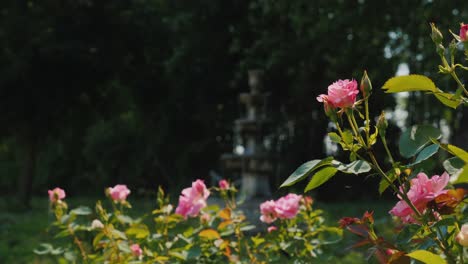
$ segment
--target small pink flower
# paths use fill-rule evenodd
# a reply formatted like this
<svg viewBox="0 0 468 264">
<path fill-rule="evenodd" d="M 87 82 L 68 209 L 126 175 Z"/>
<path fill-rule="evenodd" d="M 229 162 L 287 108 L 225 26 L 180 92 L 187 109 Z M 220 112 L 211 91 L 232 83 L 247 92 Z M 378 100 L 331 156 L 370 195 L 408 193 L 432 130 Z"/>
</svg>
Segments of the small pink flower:
<svg viewBox="0 0 468 264">
<path fill-rule="evenodd" d="M 271 226 L 267 228 L 267 231 L 270 233 L 273 231 L 277 230 L 277 227 L 275 226 Z"/>
<path fill-rule="evenodd" d="M 348 108 L 353 106 L 356 100 L 356 97 L 359 92 L 358 87 L 356 80 L 350 80 L 347 79 L 343 80 L 339 80 L 331 84 L 328 88 L 328 95 L 321 94 L 317 98 L 318 102 L 323 102 L 325 105 L 325 111 L 327 112 L 328 109 L 337 108 Z"/>
<path fill-rule="evenodd" d="M 220 180 L 219 183 L 219 188 L 222 190 L 226 190 L 230 188 L 230 186 L 228 182 L 229 181 L 227 181 L 223 179 L 224 180 Z"/>
<path fill-rule="evenodd" d="M 207 223 L 211 220 L 211 216 L 209 214 L 205 213 L 203 213 L 200 217 L 201 222 L 206 223 Z"/>
<path fill-rule="evenodd" d="M 464 247 L 468 247 L 468 224 L 465 224 L 461 227 L 460 231 L 455 238 L 455 239 L 458 243 Z"/>
<path fill-rule="evenodd" d="M 425 173 L 419 173 L 416 178 L 411 180 L 411 185 L 410 189 L 407 194 L 407 195 L 410 200 L 418 210 L 419 212 L 423 213 L 427 207 L 428 202 L 432 201 L 439 195 L 443 194 L 448 191 L 444 189 L 448 183 L 449 179 L 449 175 L 445 171 L 441 176 L 435 175 L 429 179 Z M 417 223 L 417 220 L 414 218 L 415 214 L 408 204 L 401 199 L 389 213 L 393 215 L 401 218 L 403 222 L 408 223 Z M 401 186 L 399 190 L 403 190 Z"/>
<path fill-rule="evenodd" d="M 282 197 L 276 201 L 275 211 L 279 219 L 289 219 L 294 218 L 297 214 L 299 210 L 299 204 L 303 196 L 290 193 L 291 194 L 285 195 L 287 196 Z"/>
<path fill-rule="evenodd" d="M 124 202 L 129 194 L 132 192 L 126 187 L 128 186 L 119 184 L 114 187 L 109 187 L 109 194 L 114 201 L 119 202 Z"/>
<path fill-rule="evenodd" d="M 141 256 L 143 252 L 139 245 L 138 244 L 134 244 L 130 246 L 130 248 L 132 252 L 133 255 L 137 257 Z"/>
<path fill-rule="evenodd" d="M 58 187 L 57 187 L 52 190 L 48 190 L 48 192 L 49 198 L 52 203 L 54 203 L 65 198 L 66 196 L 65 191 L 62 189 Z"/>
<path fill-rule="evenodd" d="M 175 212 L 187 218 L 187 216 L 194 217 L 198 215 L 201 209 L 207 206 L 206 200 L 210 194 L 209 190 L 206 187 L 202 180 L 197 180 L 192 183 L 192 187 L 184 189 L 179 197 L 179 203 L 177 208 Z"/>
<path fill-rule="evenodd" d="M 468 40 L 468 24 L 463 24 L 462 22 L 460 29 L 460 31 L 459 36 L 462 42 L 464 42 Z"/>
<path fill-rule="evenodd" d="M 276 205 L 275 201 L 271 200 L 267 201 L 266 201 L 260 205 L 261 216 L 260 219 L 263 222 L 268 223 L 268 224 L 273 222 L 277 219 L 277 215 L 275 210 L 276 206 Z"/>
</svg>

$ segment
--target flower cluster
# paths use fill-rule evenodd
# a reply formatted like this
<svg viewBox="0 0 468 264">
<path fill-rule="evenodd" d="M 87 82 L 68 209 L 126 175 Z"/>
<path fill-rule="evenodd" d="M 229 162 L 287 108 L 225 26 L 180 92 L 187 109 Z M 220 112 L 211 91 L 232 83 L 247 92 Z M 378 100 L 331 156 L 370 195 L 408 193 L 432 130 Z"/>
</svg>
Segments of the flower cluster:
<svg viewBox="0 0 468 264">
<path fill-rule="evenodd" d="M 207 203 L 206 201 L 210 194 L 210 192 L 207 188 L 202 180 L 197 180 L 192 183 L 192 187 L 184 189 L 179 197 L 179 203 L 177 208 L 175 212 L 187 218 L 188 216 L 193 217 L 197 216 L 202 208 L 206 207 Z"/>
<path fill-rule="evenodd" d="M 438 196 L 446 193 L 448 191 L 443 189 L 448 185 L 449 178 L 449 174 L 445 173 L 440 176 L 436 175 L 433 176 L 429 179 L 425 173 L 419 173 L 416 178 L 412 179 L 410 188 L 407 194 L 408 198 L 420 213 L 424 213 L 428 206 L 428 203 L 433 200 Z M 408 223 L 418 223 L 418 221 L 415 217 L 415 213 L 409 205 L 399 196 L 400 200 L 390 212 L 393 215 L 401 218 L 403 222 Z M 399 190 L 403 191 L 402 186 Z"/>
<path fill-rule="evenodd" d="M 297 214 L 299 210 L 299 204 L 303 196 L 290 193 L 286 196 L 282 197 L 275 201 L 272 200 L 266 201 L 260 205 L 260 209 L 261 215 L 260 220 L 268 224 L 274 222 L 277 218 L 282 219 L 290 219 L 294 218 Z"/>
</svg>

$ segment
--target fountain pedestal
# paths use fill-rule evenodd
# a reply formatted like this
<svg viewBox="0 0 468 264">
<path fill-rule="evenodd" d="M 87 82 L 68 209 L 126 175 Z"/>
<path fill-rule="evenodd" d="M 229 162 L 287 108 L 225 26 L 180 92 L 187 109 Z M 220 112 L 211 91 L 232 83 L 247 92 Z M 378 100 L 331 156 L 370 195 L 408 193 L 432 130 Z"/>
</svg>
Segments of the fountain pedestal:
<svg viewBox="0 0 468 264">
<path fill-rule="evenodd" d="M 266 100 L 270 94 L 262 92 L 263 86 L 261 81 L 262 71 L 258 70 L 252 70 L 248 72 L 250 92 L 240 94 L 240 102 L 245 105 L 246 111 L 246 117 L 238 119 L 234 122 L 234 152 L 222 155 L 221 160 L 225 170 L 238 172 L 241 176 L 241 185 L 240 190 L 242 195 L 247 203 L 251 200 L 257 198 L 271 198 L 271 192 L 269 178 L 273 175 L 274 169 L 274 159 L 265 146 L 265 140 L 264 136 L 268 133 L 272 123 L 266 116 L 265 110 Z"/>
</svg>

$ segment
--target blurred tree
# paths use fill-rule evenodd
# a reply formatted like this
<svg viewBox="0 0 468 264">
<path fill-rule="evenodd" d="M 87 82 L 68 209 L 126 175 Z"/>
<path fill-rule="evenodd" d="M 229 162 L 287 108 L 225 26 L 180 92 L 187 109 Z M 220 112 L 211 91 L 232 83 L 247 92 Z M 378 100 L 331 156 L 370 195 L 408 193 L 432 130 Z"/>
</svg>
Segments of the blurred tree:
<svg viewBox="0 0 468 264">
<path fill-rule="evenodd" d="M 363 69 L 367 69 L 376 89 L 372 104 L 391 109 L 395 103 L 377 91 L 387 78 L 392 77 L 401 62 L 406 62 L 411 72 L 427 74 L 434 77 L 438 60 L 429 37 L 429 22 L 436 22 L 443 29 L 451 28 L 455 31 L 459 22 L 467 19 L 467 2 L 454 0 L 449 4 L 442 1 L 362 1 L 253 0 L 247 1 L 182 1 L 148 0 L 123 1 L 67 0 L 22 1 L 4 0 L 0 5 L 0 120 L 6 125 L 1 134 L 10 147 L 18 149 L 18 166 L 22 171 L 18 179 L 19 193 L 25 203 L 31 193 L 37 158 L 42 162 L 39 171 L 44 180 L 34 189 L 43 192 L 47 184 L 61 184 L 75 192 L 84 186 L 114 184 L 118 181 L 127 181 L 140 187 L 151 188 L 160 183 L 174 188 L 194 178 L 206 178 L 209 170 L 216 167 L 219 155 L 232 147 L 232 121 L 239 117 L 238 93 L 247 90 L 246 71 L 252 68 L 265 69 L 266 88 L 271 91 L 271 114 L 279 123 L 286 121 L 294 125 L 294 139 L 286 152 L 284 171 L 275 179 L 276 185 L 302 161 L 324 156 L 323 138 L 327 129 L 327 122 L 315 97 L 324 92 L 329 84 L 339 78 L 360 78 Z M 439 111 L 431 99 L 414 94 L 410 98 L 408 123 L 433 122 L 443 116 L 451 124 L 460 123 L 462 112 Z M 349 186 L 356 180 L 348 176 L 342 183 Z M 449 87 L 454 84 L 442 79 L 438 86 Z"/>
</svg>

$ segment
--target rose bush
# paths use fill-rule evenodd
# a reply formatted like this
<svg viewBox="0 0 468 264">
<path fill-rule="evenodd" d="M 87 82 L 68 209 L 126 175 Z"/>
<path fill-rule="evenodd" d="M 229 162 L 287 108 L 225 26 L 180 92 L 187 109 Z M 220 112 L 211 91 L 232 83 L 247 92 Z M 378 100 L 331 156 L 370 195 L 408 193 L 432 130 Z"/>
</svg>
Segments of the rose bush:
<svg viewBox="0 0 468 264">
<path fill-rule="evenodd" d="M 400 160 L 396 160 L 386 141 L 388 123 L 384 112 L 377 118 L 370 118 L 369 101 L 373 91 L 372 82 L 365 71 L 359 84 L 353 79 L 338 80 L 329 86 L 327 94 L 320 94 L 316 99 L 323 104 L 325 113 L 336 129 L 328 134 L 329 139 L 349 154 L 349 163 L 342 162 L 330 157 L 312 160 L 303 164 L 286 179 L 281 187 L 291 186 L 300 181 L 309 178 L 304 192 L 317 188 L 332 178 L 339 172 L 347 174 L 364 174 L 370 172 L 380 178 L 378 192 L 392 191 L 397 204 L 388 212 L 397 225 L 394 238 L 382 237 L 376 230 L 373 212 L 365 212 L 362 217 L 343 217 L 339 222 L 340 228 L 325 226 L 321 211 L 313 209 L 313 200 L 308 196 L 290 193 L 276 200 L 264 201 L 259 208 L 259 219 L 266 224 L 255 236 L 252 229 L 256 228 L 247 222 L 235 199 L 236 189 L 225 180 L 220 181 L 217 187 L 208 188 L 202 180 L 195 180 L 189 188 L 182 189 L 175 211 L 163 190 L 159 189 L 155 209 L 149 214 L 134 218 L 127 213 L 131 206 L 127 199 L 131 191 L 123 184 L 105 190 L 110 202 L 110 209 L 105 207 L 99 200 L 96 204 L 95 213 L 87 207 L 80 207 L 70 210 L 65 200 L 65 191 L 59 188 L 49 190 L 49 200 L 56 219 L 51 226 L 57 238 L 69 238 L 64 247 L 55 247 L 50 244 L 43 244 L 35 252 L 41 255 L 53 255 L 71 262 L 109 263 L 219 263 L 224 261 L 236 263 L 261 263 L 282 262 L 309 263 L 319 259 L 327 259 L 325 252 L 328 244 L 336 243 L 342 236 L 342 229 L 346 229 L 357 237 L 358 241 L 351 244 L 350 248 L 368 247 L 367 253 L 380 263 L 467 263 L 468 221 L 467 191 L 464 187 L 468 181 L 468 152 L 455 146 L 440 142 L 442 133 L 438 128 L 428 125 L 413 125 L 401 134 L 399 145 Z M 457 51 L 463 47 L 468 60 L 468 26 L 463 23 L 446 50 L 443 34 L 431 23 L 432 32 L 431 36 L 441 60 L 438 73 L 450 76 L 457 84 L 456 91 L 442 91 L 428 77 L 421 75 L 400 76 L 389 79 L 382 87 L 385 92 L 391 93 L 420 91 L 432 95 L 444 105 L 454 109 L 468 104 L 468 91 L 458 75 L 460 70 L 467 71 L 468 67 L 455 62 Z M 441 149 L 454 156 L 442 162 L 446 172 L 429 177 L 420 164 L 436 155 Z M 374 152 L 375 144 L 381 144 L 388 157 L 377 157 Z M 209 204 L 207 199 L 212 195 L 217 195 L 223 199 L 223 205 Z"/>
<path fill-rule="evenodd" d="M 131 205 L 127 198 L 131 192 L 124 184 L 106 189 L 111 209 L 106 208 L 102 202 L 98 201 L 94 213 L 88 207 L 79 207 L 68 211 L 65 202 L 55 197 L 65 198 L 58 192 L 52 196 L 50 203 L 57 219 L 51 226 L 56 233 L 56 238 L 70 238 L 64 247 L 55 247 L 50 244 L 42 244 L 35 252 L 41 255 L 52 255 L 59 259 L 64 259 L 70 262 L 105 263 L 216 263 L 223 262 L 260 263 L 285 261 L 292 259 L 303 262 L 326 257 L 323 253 L 326 245 L 338 242 L 341 238 L 342 230 L 336 227 L 325 226 L 321 210 L 313 210 L 311 197 L 289 194 L 273 202 L 272 213 L 276 221 L 274 225 L 261 227 L 260 231 L 254 231 L 254 226 L 248 223 L 235 198 L 236 189 L 224 180 L 219 182 L 219 187 L 208 188 L 202 180 L 195 180 L 190 187 L 182 190 L 176 210 L 161 188 L 158 192 L 156 208 L 148 215 L 136 218 L 130 216 L 126 210 L 131 210 Z M 222 204 L 208 204 L 208 197 L 214 194 L 221 198 Z M 259 209 L 264 212 L 264 204 Z"/>
<path fill-rule="evenodd" d="M 312 175 L 304 192 L 318 187 L 334 176 L 338 171 L 357 174 L 373 170 L 381 179 L 378 189 L 381 194 L 389 188 L 399 200 L 389 213 L 400 221 L 395 242 L 387 241 L 375 233 L 373 215 L 367 212 L 361 219 L 354 217 L 344 217 L 339 224 L 362 239 L 352 247 L 370 246 L 369 251 L 379 263 L 409 263 L 413 259 L 426 263 L 467 263 L 466 237 L 468 217 L 467 198 L 468 190 L 462 188 L 468 181 L 468 152 L 449 144 L 444 144 L 439 141 L 442 134 L 438 128 L 427 125 L 414 125 L 402 134 L 399 144 L 402 161 L 395 160 L 386 142 L 386 131 L 388 124 L 383 111 L 375 124 L 369 114 L 369 98 L 372 92 L 372 84 L 365 71 L 360 84 L 361 99 L 357 100 L 358 93 L 356 81 L 339 80 L 328 87 L 328 95 L 318 95 L 317 100 L 324 104 L 325 113 L 334 124 L 337 131 L 328 134 L 332 142 L 341 145 L 342 149 L 349 152 L 350 164 L 344 164 L 331 158 L 306 162 L 283 183 L 282 187 L 291 185 Z M 443 91 L 436 87 L 433 81 L 422 75 L 401 76 L 392 78 L 382 86 L 387 93 L 422 91 L 433 95 L 446 106 L 453 108 L 468 104 L 468 92 L 458 76 L 457 69 L 468 70 L 464 65 L 455 62 L 457 47 L 463 47 L 468 59 L 467 25 L 462 24 L 458 35 L 454 34 L 447 53 L 443 43 L 443 34 L 431 23 L 432 31 L 431 36 L 442 62 L 439 68 L 439 73 L 452 76 L 458 87 L 454 93 Z M 429 178 L 418 164 L 437 154 L 440 148 L 455 156 L 442 163 L 446 171 L 441 176 L 435 175 Z M 380 159 L 374 155 L 373 145 L 381 143 L 386 151 L 387 159 Z M 382 160 L 388 163 L 383 165 Z"/>
</svg>

